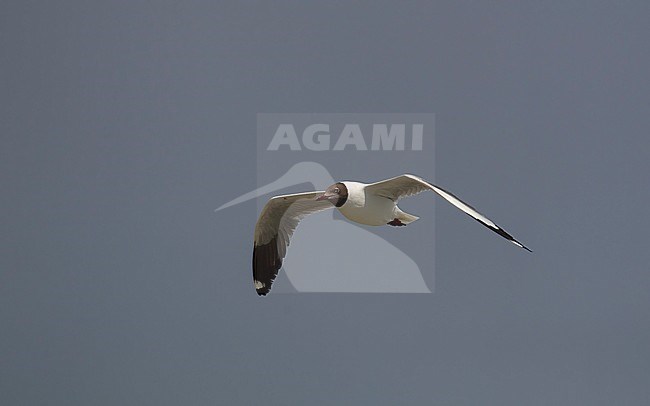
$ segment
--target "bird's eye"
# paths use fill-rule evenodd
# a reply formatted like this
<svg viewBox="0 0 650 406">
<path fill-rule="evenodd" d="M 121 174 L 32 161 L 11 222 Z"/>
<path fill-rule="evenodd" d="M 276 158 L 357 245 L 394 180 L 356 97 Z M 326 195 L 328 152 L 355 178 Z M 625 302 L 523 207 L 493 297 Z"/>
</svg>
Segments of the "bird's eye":
<svg viewBox="0 0 650 406">
<path fill-rule="evenodd" d="M 338 194 L 340 192 L 339 189 L 340 188 L 334 188 L 333 192 Z"/>
</svg>

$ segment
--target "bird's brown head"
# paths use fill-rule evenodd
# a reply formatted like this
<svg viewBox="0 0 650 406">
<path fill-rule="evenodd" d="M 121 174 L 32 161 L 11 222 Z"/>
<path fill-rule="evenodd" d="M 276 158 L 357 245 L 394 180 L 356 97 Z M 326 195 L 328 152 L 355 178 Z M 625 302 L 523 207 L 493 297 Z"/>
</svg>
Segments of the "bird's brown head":
<svg viewBox="0 0 650 406">
<path fill-rule="evenodd" d="M 337 207 L 341 207 L 347 200 L 348 196 L 348 190 L 345 184 L 341 182 L 338 182 L 328 187 L 322 195 L 318 196 L 316 200 L 320 201 L 325 200 L 329 201 Z"/>
</svg>

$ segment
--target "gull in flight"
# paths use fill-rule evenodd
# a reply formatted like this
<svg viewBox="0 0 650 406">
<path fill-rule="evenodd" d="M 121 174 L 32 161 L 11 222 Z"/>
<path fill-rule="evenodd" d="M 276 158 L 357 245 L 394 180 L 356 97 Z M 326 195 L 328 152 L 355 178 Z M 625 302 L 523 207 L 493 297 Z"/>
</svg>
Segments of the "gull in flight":
<svg viewBox="0 0 650 406">
<path fill-rule="evenodd" d="M 414 175 L 406 174 L 371 184 L 349 181 L 338 182 L 330 186 L 326 190 L 276 196 L 270 199 L 263 208 L 255 227 L 252 265 L 253 269 L 254 287 L 259 295 L 263 296 L 269 293 L 273 282 L 282 266 L 283 259 L 286 255 L 290 239 L 300 220 L 308 215 L 336 207 L 342 215 L 352 222 L 373 226 L 405 226 L 417 220 L 417 216 L 403 212 L 397 205 L 400 199 L 421 193 L 428 190 L 434 192 L 485 226 L 519 247 L 533 252 L 492 221 L 451 193 Z"/>
</svg>

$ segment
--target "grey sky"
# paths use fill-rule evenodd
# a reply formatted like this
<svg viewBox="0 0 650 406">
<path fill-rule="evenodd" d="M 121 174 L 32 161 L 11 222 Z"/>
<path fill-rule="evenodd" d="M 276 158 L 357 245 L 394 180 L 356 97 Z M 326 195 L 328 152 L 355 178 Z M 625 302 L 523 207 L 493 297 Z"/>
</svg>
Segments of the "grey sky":
<svg viewBox="0 0 650 406">
<path fill-rule="evenodd" d="M 647 210 L 650 139 L 650 53 L 647 2 L 538 2 L 340 3 L 317 6 L 300 3 L 142 2 L 46 2 L 4 1 L 0 18 L 0 138 L 0 223 L 0 404 L 158 405 L 193 404 L 317 404 L 645 405 L 650 395 L 650 259 Z M 252 232 L 258 208 L 253 201 L 217 214 L 212 209 L 256 187 L 256 114 L 260 112 L 436 113 L 436 181 L 468 200 L 533 249 L 533 255 L 518 250 L 443 202 L 436 204 L 436 289 L 433 295 L 285 294 L 259 299 L 251 285 Z"/>
</svg>

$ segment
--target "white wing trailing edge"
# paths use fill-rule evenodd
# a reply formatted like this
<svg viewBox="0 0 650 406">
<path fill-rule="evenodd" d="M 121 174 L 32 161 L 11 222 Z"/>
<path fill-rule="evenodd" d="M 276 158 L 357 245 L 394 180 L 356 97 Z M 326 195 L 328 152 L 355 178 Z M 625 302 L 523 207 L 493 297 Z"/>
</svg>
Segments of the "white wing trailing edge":
<svg viewBox="0 0 650 406">
<path fill-rule="evenodd" d="M 407 174 L 367 185 L 366 190 L 371 193 L 388 198 L 396 202 L 400 199 L 420 193 L 427 190 L 433 191 L 442 197 L 450 203 L 476 220 L 485 226 L 508 240 L 517 246 L 531 252 L 532 251 L 513 237 L 491 220 L 479 212 L 474 208 L 451 193 L 438 186 L 432 184 L 414 175 Z"/>
</svg>

